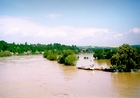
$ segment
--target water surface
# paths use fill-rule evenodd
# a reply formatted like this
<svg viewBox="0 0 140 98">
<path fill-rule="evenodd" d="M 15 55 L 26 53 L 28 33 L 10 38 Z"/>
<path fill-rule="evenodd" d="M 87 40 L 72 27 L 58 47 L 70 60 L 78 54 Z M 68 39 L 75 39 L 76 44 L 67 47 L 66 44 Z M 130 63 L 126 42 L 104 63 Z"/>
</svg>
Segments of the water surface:
<svg viewBox="0 0 140 98">
<path fill-rule="evenodd" d="M 50 61 L 42 57 L 42 55 L 37 55 L 39 56 L 20 56 L 6 57 L 0 58 L 0 98 L 139 98 L 140 96 L 140 74 L 139 72 L 131 73 L 114 73 L 99 71 L 78 70 L 75 66 L 65 66 L 54 61 Z M 94 61 L 92 62 L 96 64 L 96 66 L 101 66 L 106 64 L 107 65 L 106 61 L 98 61 L 92 60 Z"/>
</svg>

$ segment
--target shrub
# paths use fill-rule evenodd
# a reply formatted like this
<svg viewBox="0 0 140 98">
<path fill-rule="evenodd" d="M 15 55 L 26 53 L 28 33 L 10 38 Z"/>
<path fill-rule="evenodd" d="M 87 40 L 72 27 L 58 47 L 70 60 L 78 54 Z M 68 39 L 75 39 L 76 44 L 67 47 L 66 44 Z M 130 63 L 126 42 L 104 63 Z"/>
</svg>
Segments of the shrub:
<svg viewBox="0 0 140 98">
<path fill-rule="evenodd" d="M 74 66 L 75 65 L 78 58 L 76 57 L 78 56 L 72 55 L 68 55 L 65 59 L 65 64 L 68 65 L 73 65 Z"/>
<path fill-rule="evenodd" d="M 10 51 L 3 51 L 5 52 L 0 52 L 0 57 L 2 57 L 11 56 L 11 55 Z"/>
<path fill-rule="evenodd" d="M 48 57 L 47 56 L 47 51 L 45 51 L 43 55 L 44 58 Z"/>
</svg>

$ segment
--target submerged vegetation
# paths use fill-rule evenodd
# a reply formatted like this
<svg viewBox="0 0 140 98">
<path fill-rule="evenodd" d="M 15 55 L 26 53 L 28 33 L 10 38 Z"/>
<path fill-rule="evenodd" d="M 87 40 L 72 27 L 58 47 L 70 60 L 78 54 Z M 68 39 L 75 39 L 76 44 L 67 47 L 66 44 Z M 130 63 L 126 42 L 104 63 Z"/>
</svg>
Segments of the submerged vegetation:
<svg viewBox="0 0 140 98">
<path fill-rule="evenodd" d="M 54 60 L 58 62 L 59 63 L 61 63 L 67 65 L 75 65 L 77 60 L 78 60 L 77 56 L 76 56 L 74 51 L 72 50 L 67 49 L 69 50 L 61 50 L 53 49 L 51 50 L 46 50 L 43 55 L 43 57 L 49 59 L 50 60 Z"/>
</svg>

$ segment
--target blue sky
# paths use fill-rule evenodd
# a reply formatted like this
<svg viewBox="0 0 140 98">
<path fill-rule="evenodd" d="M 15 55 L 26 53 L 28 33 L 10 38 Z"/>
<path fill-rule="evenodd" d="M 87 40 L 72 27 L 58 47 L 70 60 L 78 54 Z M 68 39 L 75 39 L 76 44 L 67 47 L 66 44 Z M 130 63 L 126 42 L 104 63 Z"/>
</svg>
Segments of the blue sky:
<svg viewBox="0 0 140 98">
<path fill-rule="evenodd" d="M 27 42 L 30 43 L 41 43 L 45 44 L 54 43 L 60 43 L 62 44 L 84 46 L 82 45 L 105 46 L 117 46 L 121 45 L 125 43 L 132 45 L 136 44 L 140 44 L 140 0 L 0 0 L 0 40 L 4 40 L 8 42 L 23 43 Z"/>
</svg>

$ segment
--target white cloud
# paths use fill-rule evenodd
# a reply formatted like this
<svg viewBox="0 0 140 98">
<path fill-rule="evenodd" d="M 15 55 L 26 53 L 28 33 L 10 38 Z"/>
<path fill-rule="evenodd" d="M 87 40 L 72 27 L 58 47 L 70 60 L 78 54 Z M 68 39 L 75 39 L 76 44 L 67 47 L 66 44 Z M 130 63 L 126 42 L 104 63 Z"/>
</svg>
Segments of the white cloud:
<svg viewBox="0 0 140 98">
<path fill-rule="evenodd" d="M 134 28 L 129 31 L 135 34 L 140 34 L 140 28 Z"/>
<path fill-rule="evenodd" d="M 118 34 L 114 35 L 114 38 L 119 39 L 124 35 L 122 34 Z"/>
<path fill-rule="evenodd" d="M 60 14 L 48 14 L 47 17 L 52 18 L 56 18 L 62 15 Z"/>
<path fill-rule="evenodd" d="M 81 27 L 63 26 L 54 26 L 56 27 L 51 26 L 47 26 L 39 24 L 36 23 L 25 18 L 9 17 L 0 17 L 0 39 L 3 39 L 7 41 L 19 43 L 25 43 L 23 42 L 34 43 L 46 43 L 44 44 L 52 43 L 56 43 L 68 44 L 73 45 L 71 44 L 80 45 L 108 45 L 114 41 L 118 41 L 118 38 L 120 38 L 124 35 L 122 34 L 115 34 L 108 29 L 106 28 L 85 27 Z"/>
</svg>

